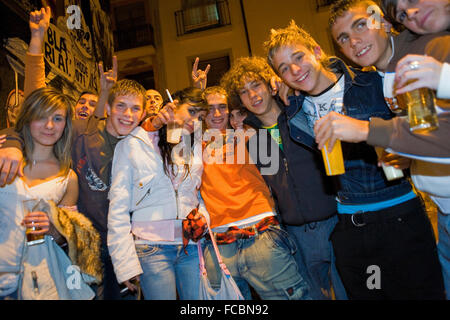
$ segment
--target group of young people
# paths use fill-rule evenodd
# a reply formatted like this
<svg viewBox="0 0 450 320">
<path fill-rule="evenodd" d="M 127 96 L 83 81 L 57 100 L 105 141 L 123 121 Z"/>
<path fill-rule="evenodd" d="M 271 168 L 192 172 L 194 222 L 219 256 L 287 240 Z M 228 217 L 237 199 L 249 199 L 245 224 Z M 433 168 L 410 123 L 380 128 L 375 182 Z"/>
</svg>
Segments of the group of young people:
<svg viewBox="0 0 450 320">
<path fill-rule="evenodd" d="M 273 30 L 264 44 L 267 57 L 239 57 L 221 80 L 220 86 L 207 87 L 208 68 L 199 71 L 197 59 L 192 72 L 193 86 L 172 93 L 173 100 L 160 108 L 161 96 L 145 90 L 138 82 L 125 79 L 117 81 L 117 62 L 113 58 L 113 69 L 105 72 L 100 65 L 101 89 L 95 109 L 76 112 L 87 119 L 72 120 L 71 102 L 66 96 L 50 88 L 45 88 L 42 49 L 43 36 L 50 19 L 49 8 L 31 14 L 30 23 L 32 37 L 26 62 L 25 99 L 16 126 L 6 130 L 0 157 L 0 189 L 3 236 L 0 253 L 0 297 L 20 298 L 20 263 L 22 251 L 16 240 L 32 222 L 38 229 L 34 233 L 48 235 L 53 221 L 43 212 L 33 212 L 24 217 L 20 201 L 32 197 L 43 198 L 80 212 L 88 218 L 100 235 L 103 282 L 96 287 L 97 299 L 120 299 L 121 283 L 130 293 L 141 289 L 145 299 L 198 299 L 200 282 L 199 259 L 196 242 L 201 241 L 208 277 L 213 288 L 221 288 L 221 270 L 207 229 L 211 228 L 222 259 L 245 298 L 306 300 L 312 299 L 444 299 L 450 296 L 450 248 L 448 218 L 450 211 L 449 176 L 448 115 L 445 111 L 449 96 L 448 75 L 450 8 L 447 0 L 383 0 L 380 5 L 372 0 L 340 0 L 331 6 L 330 32 L 344 55 L 361 68 L 348 67 L 341 59 L 327 55 L 309 33 L 292 22 L 287 27 Z M 398 93 L 423 86 L 436 90 L 440 128 L 427 134 L 411 133 L 404 117 L 395 115 L 395 102 L 388 94 L 388 72 L 395 72 Z M 411 176 L 416 188 L 428 194 L 438 207 L 439 241 L 438 246 L 422 201 L 407 177 L 388 182 L 383 173 L 380 162 L 405 169 L 411 165 Z M 320 149 L 332 148 L 337 139 L 342 140 L 345 174 L 327 176 Z M 179 144 L 168 142 L 168 124 L 177 123 L 182 133 Z M 59 186 L 58 200 L 53 192 L 31 192 L 30 187 L 45 186 L 50 180 Z M 380 279 L 369 285 L 372 270 L 378 270 Z M 154 99 L 157 111 L 146 111 L 146 105 Z M 378 157 L 373 146 L 383 147 L 389 150 Z M 406 29 L 398 33 L 392 28 L 402 24 Z M 411 78 L 418 81 L 406 85 Z M 69 180 L 61 186 L 59 180 Z"/>
</svg>

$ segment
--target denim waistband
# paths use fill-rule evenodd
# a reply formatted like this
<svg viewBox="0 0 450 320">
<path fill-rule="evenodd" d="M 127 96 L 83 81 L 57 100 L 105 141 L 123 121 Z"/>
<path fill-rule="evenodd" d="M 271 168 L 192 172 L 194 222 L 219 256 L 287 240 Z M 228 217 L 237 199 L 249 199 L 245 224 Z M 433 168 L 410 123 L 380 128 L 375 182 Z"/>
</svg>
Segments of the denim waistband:
<svg viewBox="0 0 450 320">
<path fill-rule="evenodd" d="M 411 192 L 396 198 L 378 202 L 374 203 L 362 204 L 353 205 L 347 204 L 343 204 L 339 202 L 337 204 L 337 209 L 339 214 L 351 214 L 377 211 L 391 207 L 392 207 L 410 200 L 417 197 L 413 190 Z"/>
<path fill-rule="evenodd" d="M 384 188 L 374 191 L 363 190 L 357 191 L 338 191 L 337 196 L 338 202 L 342 204 L 352 205 L 356 205 L 386 201 L 395 198 L 402 196 L 411 192 L 412 191 L 412 187 L 408 180 L 404 179 L 399 179 L 402 180 L 395 185 L 387 186 Z"/>
</svg>

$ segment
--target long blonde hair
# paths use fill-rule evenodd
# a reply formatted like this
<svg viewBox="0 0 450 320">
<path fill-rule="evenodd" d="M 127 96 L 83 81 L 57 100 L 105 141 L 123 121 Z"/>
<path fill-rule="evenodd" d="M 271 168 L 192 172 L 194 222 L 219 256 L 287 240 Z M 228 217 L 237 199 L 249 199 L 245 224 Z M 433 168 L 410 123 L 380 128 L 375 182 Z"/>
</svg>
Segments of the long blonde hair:
<svg viewBox="0 0 450 320">
<path fill-rule="evenodd" d="M 15 130 L 21 135 L 24 141 L 24 156 L 26 163 L 30 163 L 30 157 L 34 149 L 34 145 L 33 138 L 31 134 L 30 125 L 32 121 L 47 117 L 57 110 L 62 109 L 66 111 L 66 124 L 61 138 L 54 144 L 53 149 L 54 154 L 60 164 L 60 172 L 63 176 L 68 173 L 71 165 L 72 126 L 72 108 L 74 104 L 74 100 L 70 97 L 53 88 L 49 87 L 35 90 L 25 99 L 20 110 L 15 126 Z"/>
</svg>

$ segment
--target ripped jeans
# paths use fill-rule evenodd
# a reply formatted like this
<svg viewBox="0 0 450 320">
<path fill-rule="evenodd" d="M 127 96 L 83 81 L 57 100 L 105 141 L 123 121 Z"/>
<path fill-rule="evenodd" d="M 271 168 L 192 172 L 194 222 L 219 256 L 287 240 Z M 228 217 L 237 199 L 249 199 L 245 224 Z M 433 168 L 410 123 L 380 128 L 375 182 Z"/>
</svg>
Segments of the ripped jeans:
<svg viewBox="0 0 450 320">
<path fill-rule="evenodd" d="M 294 256 L 296 245 L 286 231 L 277 226 L 271 226 L 266 231 L 248 239 L 239 239 L 229 244 L 218 245 L 223 261 L 229 270 L 245 299 L 250 300 L 251 294 L 248 285 L 252 286 L 262 300 L 304 300 L 311 299 L 309 292 L 309 286 L 300 274 Z M 204 250 L 205 263 L 211 286 L 216 290 L 220 288 L 220 270 L 211 241 L 206 241 L 206 246 Z"/>
</svg>

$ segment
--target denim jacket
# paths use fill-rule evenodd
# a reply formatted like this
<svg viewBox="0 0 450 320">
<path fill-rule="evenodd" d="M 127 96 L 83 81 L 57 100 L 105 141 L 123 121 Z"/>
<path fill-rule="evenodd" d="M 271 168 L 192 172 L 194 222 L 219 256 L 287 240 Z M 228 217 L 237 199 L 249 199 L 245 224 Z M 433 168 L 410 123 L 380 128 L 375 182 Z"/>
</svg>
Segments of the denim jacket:
<svg viewBox="0 0 450 320">
<path fill-rule="evenodd" d="M 302 225 L 306 223 L 321 221 L 329 218 L 337 212 L 333 179 L 325 175 L 320 152 L 318 149 L 305 148 L 305 146 L 297 143 L 289 137 L 288 123 L 285 112 L 285 107 L 281 100 L 277 99 L 281 112 L 278 118 L 278 127 L 282 142 L 283 151 L 267 132 L 267 143 L 255 143 L 258 147 L 267 149 L 267 158 L 271 161 L 278 161 L 276 173 L 270 174 L 261 174 L 269 187 L 276 202 L 278 211 L 285 225 Z M 257 130 L 256 139 L 261 139 L 260 135 L 263 128 L 261 121 L 250 112 L 244 122 Z M 253 160 L 260 171 L 265 167 L 275 165 L 271 162 L 266 163 L 260 159 L 260 154 L 258 150 L 258 157 Z M 272 156 L 271 149 L 279 153 L 277 157 Z M 276 148 L 272 148 L 271 144 L 276 144 Z"/>
<path fill-rule="evenodd" d="M 362 204 L 378 202 L 396 198 L 410 192 L 412 188 L 409 182 L 404 178 L 390 182 L 386 180 L 381 167 L 377 166 L 377 156 L 373 147 L 364 142 L 358 143 L 348 143 L 342 142 L 345 170 L 345 174 L 338 176 L 340 186 L 337 192 L 338 201 L 343 204 Z M 385 119 L 389 119 L 394 116 L 384 101 L 381 77 L 375 72 L 364 72 L 348 67 L 339 58 L 330 58 L 330 68 L 335 73 L 343 74 L 345 78 L 344 96 L 343 101 L 344 105 L 343 112 L 348 116 L 361 120 L 368 120 L 372 117 L 377 117 Z M 302 95 L 289 97 L 290 104 L 286 110 L 290 135 L 295 141 L 311 148 L 317 148 L 314 138 L 314 134 L 308 126 L 306 115 L 302 108 L 306 96 Z"/>
</svg>

